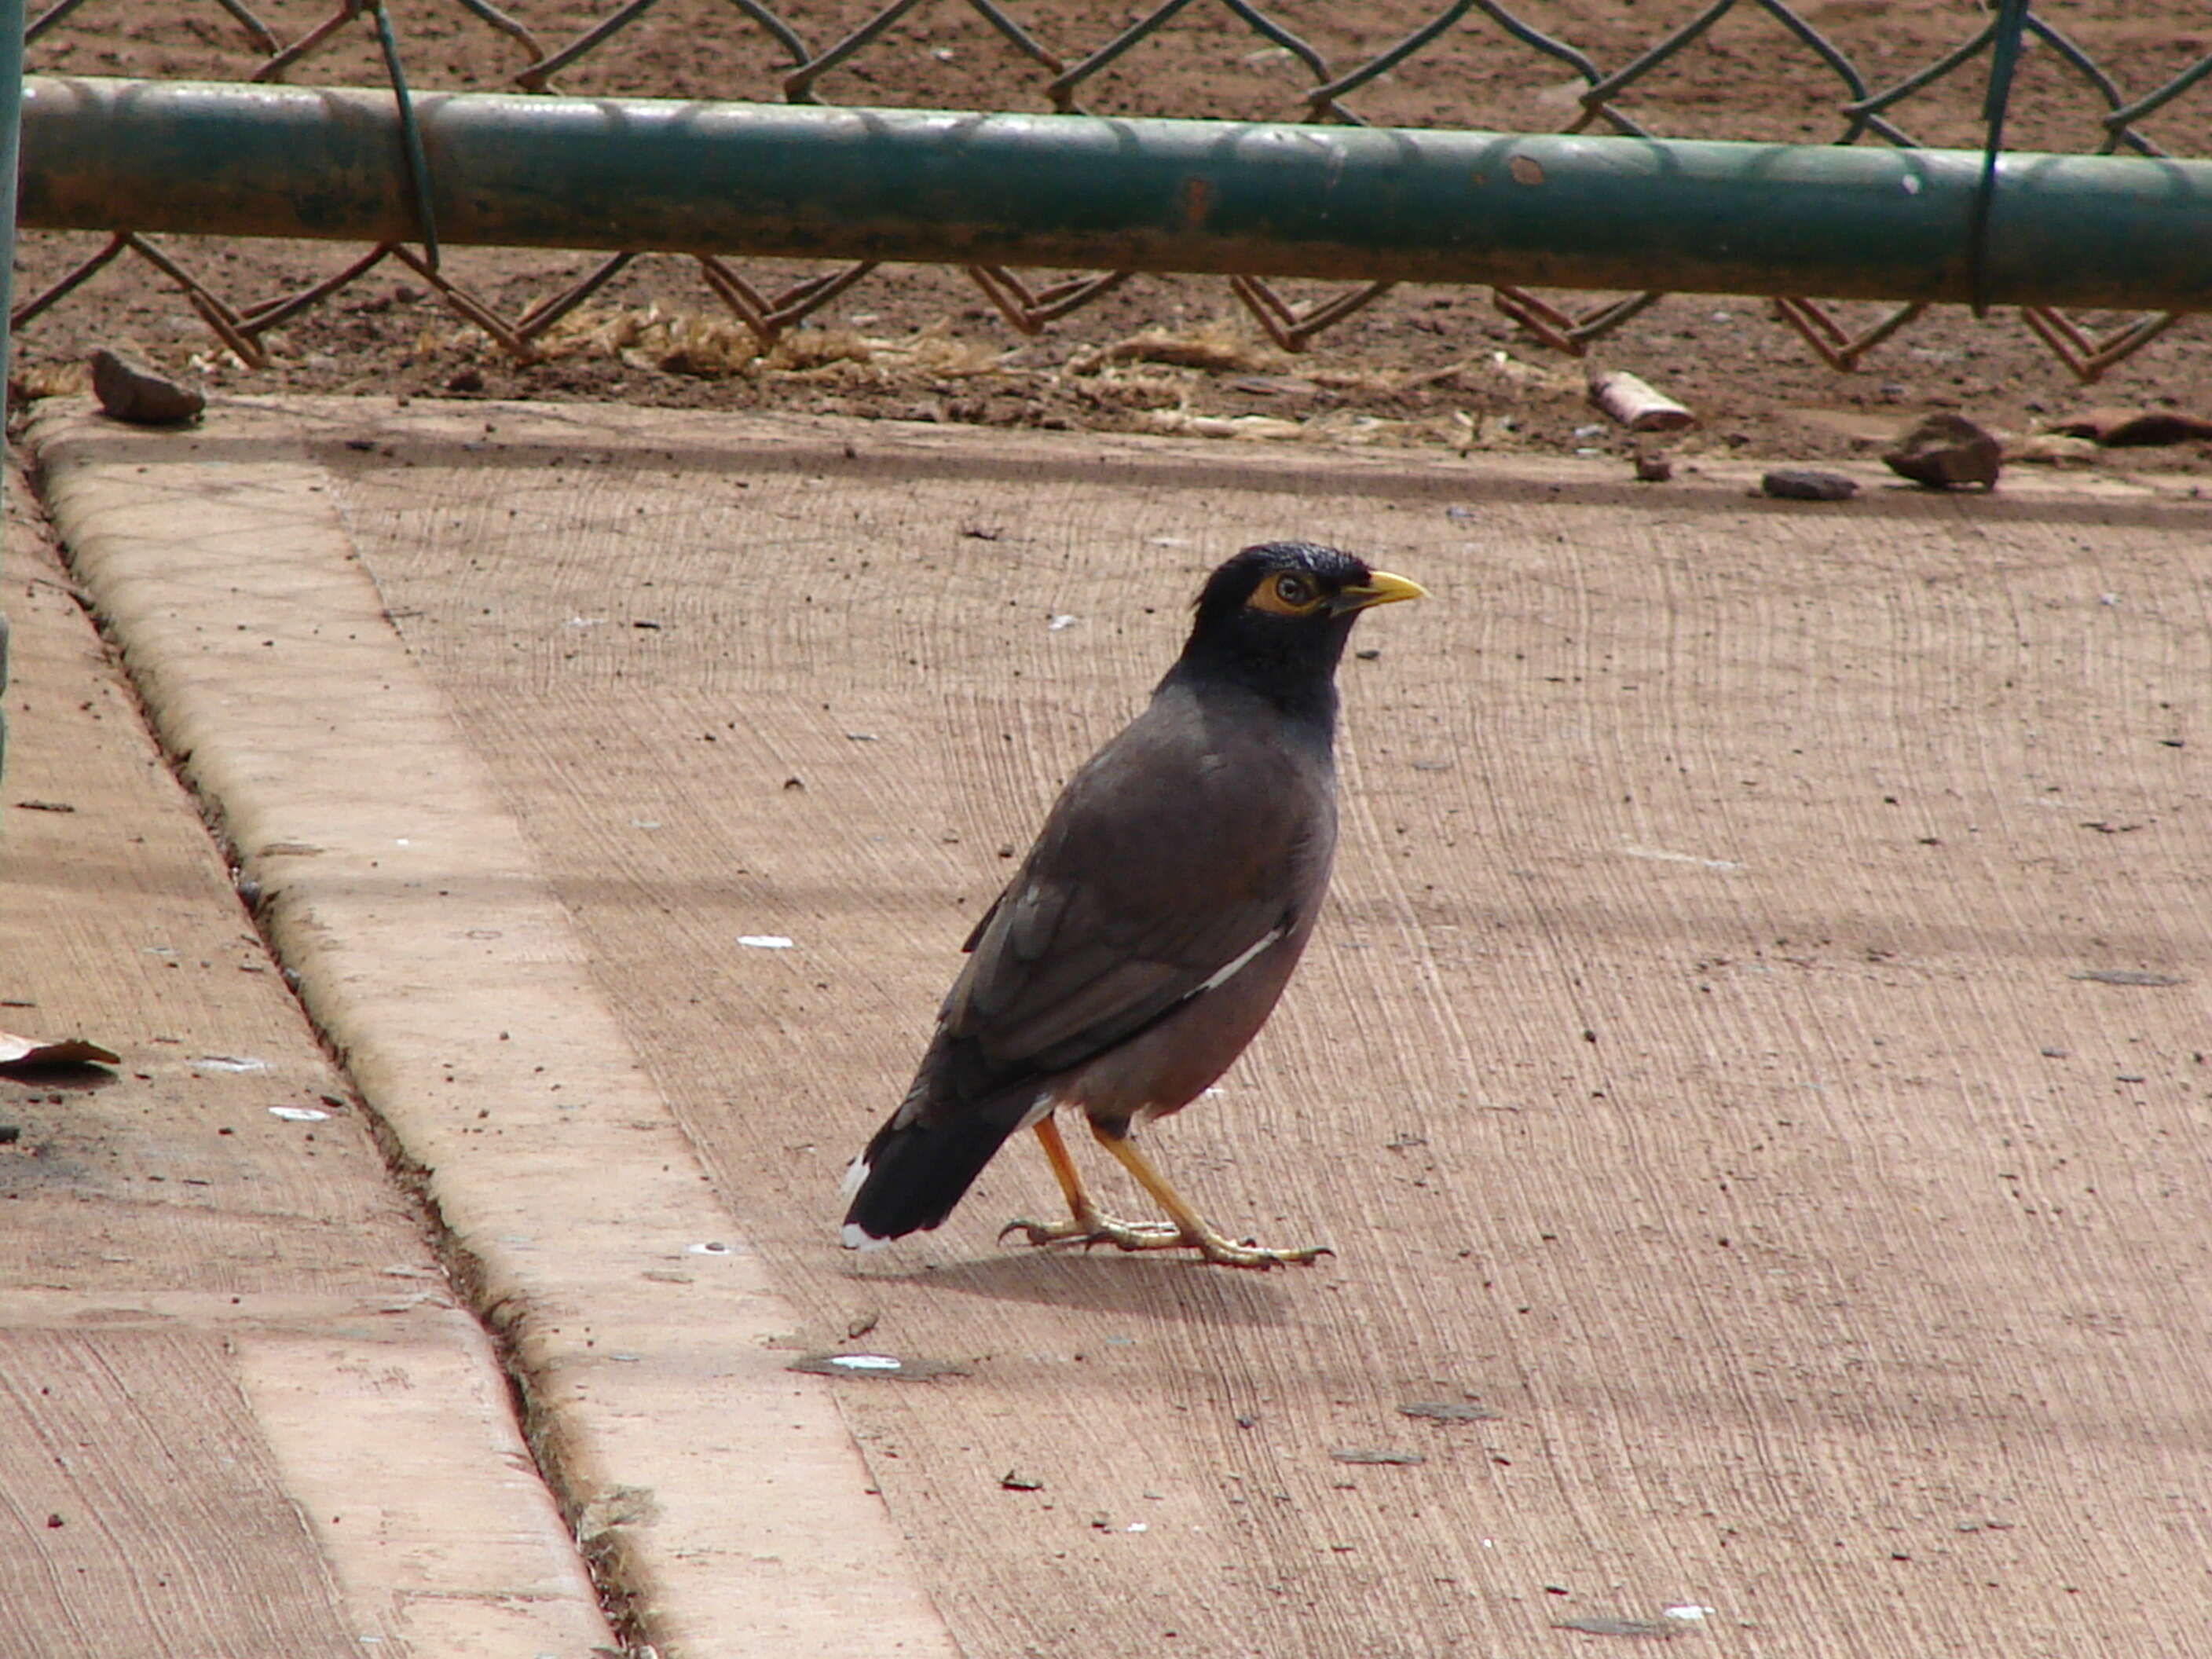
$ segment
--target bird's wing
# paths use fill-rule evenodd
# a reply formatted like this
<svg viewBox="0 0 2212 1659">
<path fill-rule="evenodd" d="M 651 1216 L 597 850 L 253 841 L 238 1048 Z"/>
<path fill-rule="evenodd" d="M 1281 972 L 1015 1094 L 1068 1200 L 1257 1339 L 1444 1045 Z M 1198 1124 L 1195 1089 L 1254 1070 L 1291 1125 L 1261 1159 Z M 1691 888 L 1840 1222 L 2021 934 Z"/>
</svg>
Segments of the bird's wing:
<svg viewBox="0 0 2212 1659">
<path fill-rule="evenodd" d="M 1282 897 L 1213 901 L 1200 909 L 1149 916 L 1133 914 L 1094 883 L 1030 877 L 1006 893 L 945 1004 L 945 1035 L 973 1045 L 991 1073 L 1044 1073 L 1076 1065 L 1133 1036 L 1172 1007 L 1204 990 L 1287 932 L 1295 919 Z"/>
<path fill-rule="evenodd" d="M 1079 1065 L 1130 1039 L 1188 998 L 1205 993 L 1297 926 L 1319 900 L 1334 826 L 1327 793 L 1294 786 L 1258 792 L 1220 787 L 1213 776 L 1176 765 L 1176 745 L 1142 743 L 1109 747 L 1070 785 L 1023 868 L 969 936 L 970 958 L 946 999 L 933 1057 L 949 1070 L 925 1067 L 938 1110 Z"/>
</svg>

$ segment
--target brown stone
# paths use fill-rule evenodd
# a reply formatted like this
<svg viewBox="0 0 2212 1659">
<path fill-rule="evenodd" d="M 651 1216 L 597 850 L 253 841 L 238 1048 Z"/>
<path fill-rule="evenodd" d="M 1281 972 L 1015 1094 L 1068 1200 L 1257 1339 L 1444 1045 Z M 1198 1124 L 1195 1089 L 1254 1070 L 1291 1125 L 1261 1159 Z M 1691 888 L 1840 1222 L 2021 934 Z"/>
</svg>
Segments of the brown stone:
<svg viewBox="0 0 2212 1659">
<path fill-rule="evenodd" d="M 2002 446 L 1996 436 L 1970 419 L 1949 410 L 1929 414 L 1907 430 L 1881 458 L 1893 471 L 1926 488 L 1942 489 L 1973 485 L 1993 490 L 2002 468 Z"/>
<path fill-rule="evenodd" d="M 183 424 L 197 419 L 204 409 L 204 396 L 198 389 L 181 383 L 104 349 L 93 352 L 90 362 L 94 391 L 103 411 L 112 418 L 138 425 L 163 426 Z"/>
</svg>

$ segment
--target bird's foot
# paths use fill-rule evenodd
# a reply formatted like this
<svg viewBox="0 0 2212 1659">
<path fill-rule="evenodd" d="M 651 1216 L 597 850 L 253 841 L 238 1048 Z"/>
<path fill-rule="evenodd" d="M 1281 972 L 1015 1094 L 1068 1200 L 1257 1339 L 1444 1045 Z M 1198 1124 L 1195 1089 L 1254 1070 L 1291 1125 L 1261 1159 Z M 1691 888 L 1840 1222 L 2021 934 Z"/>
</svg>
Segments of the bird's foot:
<svg viewBox="0 0 2212 1659">
<path fill-rule="evenodd" d="M 1214 1264 L 1265 1271 L 1279 1265 L 1310 1265 L 1322 1256 L 1335 1254 L 1326 1246 L 1282 1248 L 1265 1247 L 1250 1239 L 1237 1243 L 1209 1231 L 1193 1242 L 1205 1260 Z"/>
<path fill-rule="evenodd" d="M 1210 1229 L 1189 1231 L 1172 1222 L 1127 1222 L 1095 1211 L 1049 1224 L 1018 1218 L 1000 1230 L 1000 1240 L 1019 1232 L 1032 1247 L 1079 1243 L 1086 1249 L 1103 1243 L 1129 1252 L 1189 1248 L 1211 1263 L 1264 1271 L 1277 1265 L 1309 1264 L 1322 1255 L 1334 1254 L 1325 1247 L 1270 1249 L 1251 1241 L 1235 1243 Z"/>
<path fill-rule="evenodd" d="M 1106 1243 L 1126 1251 L 1170 1249 L 1188 1243 L 1180 1228 L 1171 1222 L 1130 1222 L 1091 1211 L 1063 1221 L 1047 1224 L 1020 1218 L 1009 1222 L 998 1235 L 1001 1243 L 1011 1234 L 1020 1233 L 1030 1246 L 1043 1247 L 1077 1243 L 1086 1249 Z"/>
</svg>

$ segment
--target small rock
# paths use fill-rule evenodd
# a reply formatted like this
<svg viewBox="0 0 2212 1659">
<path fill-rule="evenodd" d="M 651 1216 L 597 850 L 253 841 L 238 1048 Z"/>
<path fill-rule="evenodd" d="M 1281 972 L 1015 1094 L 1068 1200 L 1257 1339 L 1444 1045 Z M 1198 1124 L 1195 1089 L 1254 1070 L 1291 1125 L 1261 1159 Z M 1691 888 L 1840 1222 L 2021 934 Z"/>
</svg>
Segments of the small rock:
<svg viewBox="0 0 2212 1659">
<path fill-rule="evenodd" d="M 1443 1423 L 1458 1423 L 1502 1420 L 1502 1413 L 1475 1402 L 1425 1401 L 1399 1404 L 1397 1409 L 1402 1415 Z"/>
<path fill-rule="evenodd" d="M 1761 477 L 1761 492 L 1766 496 L 1780 499 L 1819 501 L 1837 501 L 1850 498 L 1858 488 L 1855 480 L 1841 474 L 1810 469 L 1785 468 L 1769 471 Z"/>
<path fill-rule="evenodd" d="M 1656 1620 L 1593 1613 L 1557 1623 L 1553 1628 L 1589 1635 L 1667 1639 L 1680 1634 L 1690 1626 L 1686 1621 Z"/>
<path fill-rule="evenodd" d="M 1333 1461 L 1347 1464 L 1376 1466 L 1418 1466 L 1426 1462 L 1422 1454 L 1380 1449 L 1342 1448 L 1331 1449 L 1329 1455 Z"/>
<path fill-rule="evenodd" d="M 1905 432 L 1882 458 L 1893 472 L 1926 488 L 1942 489 L 1972 485 L 1993 490 L 2002 468 L 2002 446 L 1991 433 L 1964 416 L 1948 410 L 1929 414 Z"/>
<path fill-rule="evenodd" d="M 1672 456 L 1662 452 L 1644 452 L 1639 450 L 1633 458 L 1633 476 L 1638 482 L 1662 483 L 1669 481 L 1673 475 Z"/>
<path fill-rule="evenodd" d="M 484 378 L 480 369 L 473 366 L 466 366 L 456 371 L 446 380 L 446 389 L 451 392 L 465 394 L 482 392 L 485 385 Z"/>
<path fill-rule="evenodd" d="M 138 425 L 167 426 L 184 424 L 198 417 L 204 409 L 204 396 L 198 389 L 178 382 L 105 349 L 94 351 L 90 360 L 94 391 L 104 412 L 112 418 Z"/>
</svg>

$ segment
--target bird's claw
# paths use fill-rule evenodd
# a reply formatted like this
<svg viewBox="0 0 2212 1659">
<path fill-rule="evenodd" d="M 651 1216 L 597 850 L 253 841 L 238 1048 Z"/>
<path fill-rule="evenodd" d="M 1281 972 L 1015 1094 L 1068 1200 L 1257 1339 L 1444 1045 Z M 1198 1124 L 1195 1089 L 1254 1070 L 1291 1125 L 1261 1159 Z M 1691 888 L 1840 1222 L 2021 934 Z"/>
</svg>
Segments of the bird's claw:
<svg viewBox="0 0 2212 1659">
<path fill-rule="evenodd" d="M 1000 1243 L 1017 1232 L 1033 1248 L 1079 1243 L 1086 1252 L 1103 1243 L 1128 1253 L 1189 1247 L 1211 1263 L 1264 1271 L 1278 1265 L 1306 1265 L 1335 1252 L 1324 1246 L 1274 1249 L 1259 1245 L 1254 1238 L 1235 1243 L 1208 1230 L 1193 1235 L 1172 1222 L 1127 1222 L 1097 1213 L 1044 1224 L 1021 1218 L 1009 1222 L 996 1237 Z"/>
<path fill-rule="evenodd" d="M 1030 1246 L 1040 1247 L 1072 1243 L 1082 1245 L 1086 1250 L 1102 1243 L 1110 1243 L 1126 1251 L 1167 1248 L 1188 1242 L 1175 1224 L 1161 1222 L 1127 1222 L 1103 1215 L 1091 1215 L 1046 1224 L 1021 1218 L 1009 1222 L 996 1237 L 1000 1243 L 1018 1231 Z"/>
</svg>

